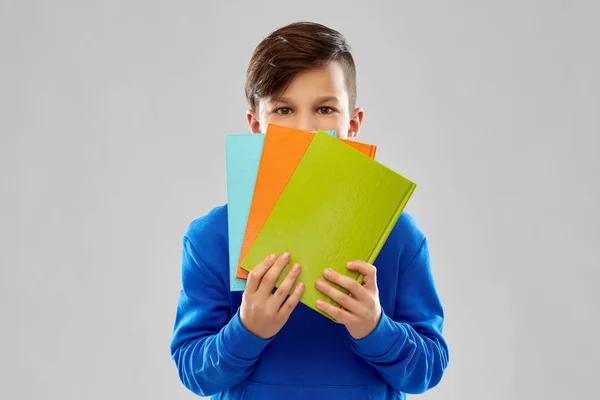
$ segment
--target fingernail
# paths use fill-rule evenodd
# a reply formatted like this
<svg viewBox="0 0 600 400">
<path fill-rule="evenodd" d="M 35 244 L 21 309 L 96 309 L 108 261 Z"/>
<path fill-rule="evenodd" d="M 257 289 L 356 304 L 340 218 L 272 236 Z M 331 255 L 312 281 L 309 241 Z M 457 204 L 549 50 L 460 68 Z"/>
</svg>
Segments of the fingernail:
<svg viewBox="0 0 600 400">
<path fill-rule="evenodd" d="M 269 261 L 274 261 L 276 257 L 274 254 L 272 254 L 268 257 Z"/>
<path fill-rule="evenodd" d="M 284 259 L 288 259 L 290 255 L 289 254 L 288 252 L 284 252 L 282 255 L 283 260 Z"/>
<path fill-rule="evenodd" d="M 332 272 L 331 269 L 328 268 L 324 270 L 324 274 L 325 276 L 329 276 L 331 273 Z"/>
<path fill-rule="evenodd" d="M 324 304 L 325 303 L 321 300 L 317 300 L 316 303 L 316 304 L 320 309 Z"/>
<path fill-rule="evenodd" d="M 293 273 L 294 272 L 298 272 L 300 268 L 298 264 L 294 264 L 292 268 Z"/>
</svg>

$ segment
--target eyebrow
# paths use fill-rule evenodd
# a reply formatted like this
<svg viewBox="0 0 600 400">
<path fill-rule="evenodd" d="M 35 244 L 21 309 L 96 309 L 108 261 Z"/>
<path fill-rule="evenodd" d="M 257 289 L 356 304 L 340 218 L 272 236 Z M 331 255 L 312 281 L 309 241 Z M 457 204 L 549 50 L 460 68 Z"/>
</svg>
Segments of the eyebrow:
<svg viewBox="0 0 600 400">
<path fill-rule="evenodd" d="M 339 100 L 337 96 L 332 95 L 328 95 L 326 96 L 322 96 L 316 99 L 317 104 L 318 103 L 323 103 L 332 101 L 337 103 Z M 286 97 L 283 97 L 278 99 L 274 98 L 272 103 L 276 104 L 279 103 L 289 104 L 293 103 L 290 99 Z"/>
</svg>

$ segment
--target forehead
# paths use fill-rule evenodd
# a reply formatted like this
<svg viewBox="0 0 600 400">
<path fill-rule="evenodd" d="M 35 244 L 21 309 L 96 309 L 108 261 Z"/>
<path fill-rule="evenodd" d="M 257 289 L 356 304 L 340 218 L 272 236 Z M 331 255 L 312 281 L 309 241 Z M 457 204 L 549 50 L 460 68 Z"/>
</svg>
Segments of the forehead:
<svg viewBox="0 0 600 400">
<path fill-rule="evenodd" d="M 304 71 L 298 74 L 285 90 L 276 94 L 266 101 L 269 102 L 274 102 L 281 98 L 296 101 L 310 101 L 317 98 L 330 97 L 335 97 L 340 101 L 347 101 L 348 97 L 347 88 L 345 82 L 345 77 L 343 69 L 338 62 L 332 62 L 321 68 L 312 69 Z"/>
</svg>

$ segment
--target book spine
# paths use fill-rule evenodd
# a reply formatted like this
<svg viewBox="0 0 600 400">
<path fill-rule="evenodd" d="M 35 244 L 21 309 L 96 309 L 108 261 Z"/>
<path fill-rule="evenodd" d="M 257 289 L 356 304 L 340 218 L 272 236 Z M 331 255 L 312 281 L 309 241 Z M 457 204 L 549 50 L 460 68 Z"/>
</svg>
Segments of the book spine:
<svg viewBox="0 0 600 400">
<path fill-rule="evenodd" d="M 373 264 L 399 218 L 402 212 L 413 193 L 416 188 L 416 184 L 413 184 L 407 192 L 405 196 L 403 196 L 395 212 L 387 225 L 385 229 L 380 236 L 378 241 L 372 250 L 368 258 L 365 262 Z"/>
<path fill-rule="evenodd" d="M 370 158 L 375 159 L 377 147 L 375 145 L 371 146 Z"/>
</svg>

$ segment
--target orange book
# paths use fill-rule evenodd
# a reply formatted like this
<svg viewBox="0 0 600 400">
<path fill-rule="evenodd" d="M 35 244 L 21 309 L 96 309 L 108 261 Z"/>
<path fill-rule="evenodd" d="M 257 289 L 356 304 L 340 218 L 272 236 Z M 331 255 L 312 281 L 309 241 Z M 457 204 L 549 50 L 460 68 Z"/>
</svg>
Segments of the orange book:
<svg viewBox="0 0 600 400">
<path fill-rule="evenodd" d="M 247 221 L 246 229 L 235 276 L 240 279 L 247 279 L 249 272 L 241 268 L 242 263 L 249 251 L 276 203 L 296 169 L 314 137 L 315 133 L 272 124 L 269 124 L 265 137 L 259 168 L 256 180 L 252 202 Z M 344 139 L 338 139 L 374 160 L 377 147 L 373 145 Z"/>
</svg>

